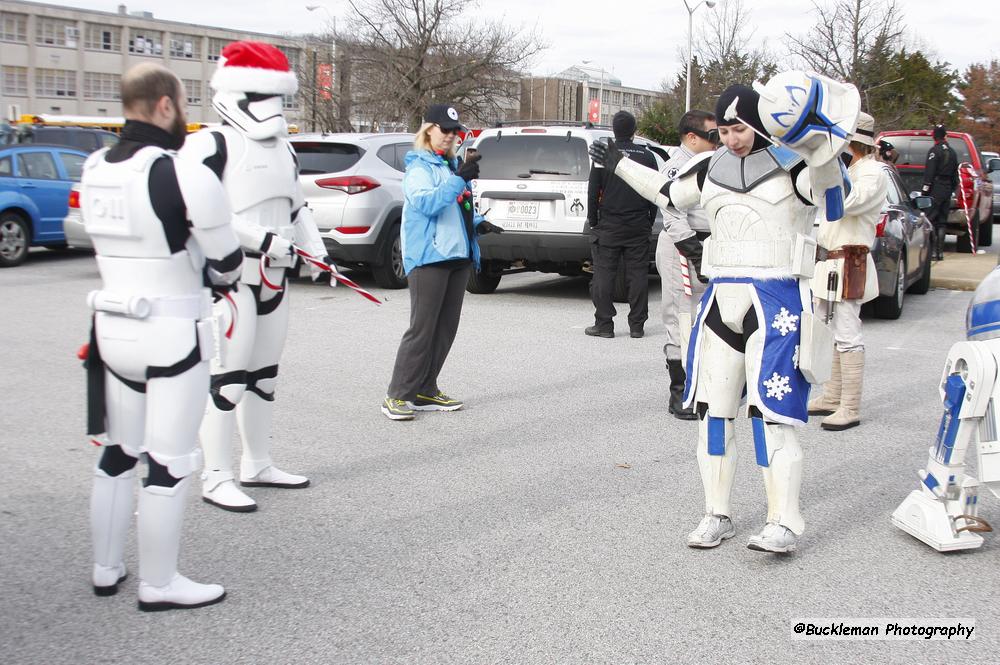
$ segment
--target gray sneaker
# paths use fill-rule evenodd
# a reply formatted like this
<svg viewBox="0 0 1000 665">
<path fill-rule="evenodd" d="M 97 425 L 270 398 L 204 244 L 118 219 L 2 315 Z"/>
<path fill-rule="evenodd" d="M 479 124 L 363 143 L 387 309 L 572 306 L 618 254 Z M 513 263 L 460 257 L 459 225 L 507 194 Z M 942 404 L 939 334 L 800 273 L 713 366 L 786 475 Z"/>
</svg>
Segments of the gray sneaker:
<svg viewBox="0 0 1000 665">
<path fill-rule="evenodd" d="M 383 401 L 381 408 L 382 413 L 391 420 L 414 420 L 415 413 L 405 400 L 393 398 L 387 396 Z"/>
<path fill-rule="evenodd" d="M 765 552 L 784 553 L 795 551 L 797 537 L 790 529 L 775 522 L 768 522 L 760 532 L 750 538 L 747 547 L 752 550 Z"/>
<path fill-rule="evenodd" d="M 714 548 L 724 540 L 735 536 L 735 527 L 731 520 L 728 516 L 721 515 L 707 514 L 701 521 L 696 529 L 687 535 L 687 546 L 695 548 Z"/>
</svg>

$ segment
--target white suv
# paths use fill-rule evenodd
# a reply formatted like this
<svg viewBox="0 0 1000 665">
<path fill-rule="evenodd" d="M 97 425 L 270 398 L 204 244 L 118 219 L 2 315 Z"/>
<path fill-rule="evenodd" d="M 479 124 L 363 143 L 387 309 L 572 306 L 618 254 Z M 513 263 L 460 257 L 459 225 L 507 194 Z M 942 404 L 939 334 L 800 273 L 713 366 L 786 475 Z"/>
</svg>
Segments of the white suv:
<svg viewBox="0 0 1000 665">
<path fill-rule="evenodd" d="M 484 130 L 471 147 L 482 155 L 479 178 L 472 183 L 474 203 L 490 222 L 503 228 L 506 233 L 481 236 L 482 271 L 470 279 L 468 290 L 473 293 L 491 293 L 496 289 L 504 272 L 511 269 L 551 272 L 563 275 L 579 275 L 585 271 L 591 260 L 591 247 L 587 216 L 587 191 L 591 165 L 587 148 L 593 141 L 614 135 L 609 129 L 585 125 L 557 124 L 534 124 L 523 126 L 505 126 Z M 653 142 L 636 136 L 635 142 L 651 149 L 660 167 L 668 158 L 667 149 Z M 655 255 L 656 236 L 662 228 L 662 217 L 658 214 L 653 228 L 651 257 Z"/>
</svg>

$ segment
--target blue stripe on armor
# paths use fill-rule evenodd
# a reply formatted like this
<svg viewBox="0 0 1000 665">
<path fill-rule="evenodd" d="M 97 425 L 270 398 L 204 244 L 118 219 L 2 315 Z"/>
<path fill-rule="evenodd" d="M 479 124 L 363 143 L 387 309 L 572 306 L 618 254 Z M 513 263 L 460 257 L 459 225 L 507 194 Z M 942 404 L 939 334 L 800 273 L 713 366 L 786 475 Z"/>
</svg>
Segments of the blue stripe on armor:
<svg viewBox="0 0 1000 665">
<path fill-rule="evenodd" d="M 932 491 L 940 485 L 936 478 L 932 474 L 928 473 L 926 478 L 922 482 Z"/>
<path fill-rule="evenodd" d="M 725 454 L 725 419 L 721 418 L 708 416 L 708 452 L 710 455 L 721 456 Z"/>
<path fill-rule="evenodd" d="M 844 213 L 844 201 L 842 191 L 840 186 L 835 186 L 826 190 L 825 195 L 825 201 L 826 219 L 829 221 L 836 221 L 842 218 Z"/>
<path fill-rule="evenodd" d="M 764 420 L 760 418 L 755 417 L 751 418 L 756 459 L 757 465 L 763 467 L 769 467 L 767 451 Z"/>
<path fill-rule="evenodd" d="M 966 392 L 966 384 L 959 374 L 951 374 L 946 381 L 944 402 L 945 410 L 939 431 L 938 448 L 938 457 L 944 464 L 949 464 L 952 456 L 960 422 L 959 414 Z"/>
<path fill-rule="evenodd" d="M 985 325 L 982 326 L 969 328 L 967 332 L 967 339 L 970 339 L 976 335 L 1000 330 L 1000 323 L 995 324 Z"/>
</svg>

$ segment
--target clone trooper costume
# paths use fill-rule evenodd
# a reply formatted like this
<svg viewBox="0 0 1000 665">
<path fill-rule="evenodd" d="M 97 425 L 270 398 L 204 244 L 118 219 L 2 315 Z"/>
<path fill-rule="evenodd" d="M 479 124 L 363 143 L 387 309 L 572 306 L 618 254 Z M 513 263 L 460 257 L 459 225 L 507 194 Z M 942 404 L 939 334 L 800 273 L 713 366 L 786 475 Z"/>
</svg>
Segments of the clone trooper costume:
<svg viewBox="0 0 1000 665">
<path fill-rule="evenodd" d="M 990 525 L 977 515 L 979 486 L 984 485 L 996 496 L 1000 497 L 1000 422 L 995 406 L 1000 400 L 1000 269 L 996 267 L 981 283 L 974 294 L 967 313 L 967 340 L 954 344 L 948 352 L 939 387 L 944 410 L 934 444 L 930 449 L 926 468 L 919 471 L 920 488 L 912 491 L 892 515 L 893 524 L 939 551 L 947 551 L 977 548 L 984 542 L 979 533 L 992 531 Z M 975 447 L 979 479 L 967 473 L 965 457 L 970 445 Z"/>
<path fill-rule="evenodd" d="M 686 380 L 683 361 L 697 305 L 705 291 L 705 282 L 699 279 L 700 257 L 695 258 L 695 265 L 680 253 L 676 244 L 693 238 L 702 243 L 710 236 L 710 226 L 705 212 L 699 205 L 683 211 L 671 207 L 662 209 L 664 228 L 659 234 L 655 259 L 657 270 L 661 277 L 661 317 L 666 330 L 667 339 L 664 349 L 670 380 L 670 411 L 679 418 L 688 420 L 697 418 L 693 411 L 682 406 L 684 388 Z M 680 171 L 696 154 L 682 143 L 660 170 L 668 179 L 674 179 Z"/>
<path fill-rule="evenodd" d="M 832 324 L 835 347 L 830 381 L 824 384 L 823 392 L 809 403 L 809 415 L 826 415 L 821 424 L 823 429 L 837 431 L 860 425 L 860 408 L 865 356 L 865 350 L 861 327 L 860 310 L 862 304 L 878 296 L 878 283 L 875 265 L 869 250 L 875 240 L 877 222 L 886 200 L 887 182 L 884 168 L 875 158 L 874 153 L 854 158 L 847 170 L 852 189 L 844 204 L 844 215 L 839 221 L 820 224 L 817 239 L 822 254 L 825 249 L 828 257 L 817 265 L 812 283 L 817 316 L 826 319 L 832 308 Z M 845 261 L 852 260 L 859 253 L 845 254 L 845 246 L 864 252 L 864 289 L 861 298 L 845 298 Z M 874 148 L 874 120 L 869 114 L 860 113 L 857 130 L 852 140 Z M 828 288 L 830 272 L 836 273 L 836 289 L 831 293 Z"/>
<path fill-rule="evenodd" d="M 824 381 L 829 370 L 830 336 L 812 314 L 808 282 L 815 264 L 815 243 L 810 236 L 815 205 L 824 206 L 827 218 L 839 218 L 846 186 L 838 153 L 856 122 L 859 105 L 857 89 L 813 74 L 791 72 L 779 75 L 756 91 L 741 85 L 728 87 L 719 98 L 716 113 L 719 126 L 745 124 L 759 135 L 747 157 L 740 157 L 726 148 L 691 159 L 675 180 L 609 153 L 607 165 L 645 197 L 659 205 L 685 209 L 700 205 L 706 211 L 712 235 L 704 244 L 703 270 L 711 279 L 698 309 L 688 351 L 685 406 L 695 406 L 700 419 L 697 455 L 706 498 L 706 516 L 688 538 L 689 547 L 713 547 L 735 534 L 730 499 L 736 465 L 732 425 L 744 396 L 752 423 L 756 461 L 763 473 L 768 501 L 767 521 L 761 532 L 749 539 L 749 549 L 782 553 L 793 550 L 805 524 L 798 507 L 803 455 L 793 426 L 805 423 L 809 384 Z M 601 147 L 595 143 L 592 154 L 600 160 Z M 768 133 L 790 149 L 773 145 Z"/>
<path fill-rule="evenodd" d="M 95 315 L 87 361 L 90 398 L 88 433 L 108 435 L 92 440 L 103 448 L 95 470 L 90 510 L 94 552 L 93 583 L 96 595 L 113 595 L 126 575 L 123 555 L 134 508 L 135 467 L 141 455 L 150 467 L 138 501 L 139 607 L 144 610 L 197 607 L 220 601 L 225 594 L 221 585 L 196 583 L 177 573 L 183 511 L 190 476 L 202 464 L 196 436 L 209 390 L 209 360 L 214 348 L 210 318 L 212 297 L 206 282 L 225 290 L 237 281 L 242 259 L 225 193 L 207 167 L 175 159 L 171 151 L 183 141 L 153 125 L 128 120 L 119 145 L 90 155 L 82 174 L 81 206 L 86 230 L 94 245 L 103 288 L 87 296 Z"/>
<path fill-rule="evenodd" d="M 294 93 L 298 85 L 284 55 L 272 45 L 237 41 L 226 46 L 210 85 L 214 88 L 213 105 L 224 121 L 222 127 L 202 130 L 188 138 L 180 157 L 205 164 L 222 182 L 234 213 L 234 225 L 245 255 L 239 290 L 215 304 L 221 351 L 212 364 L 211 399 L 199 434 L 204 451 L 203 501 L 236 512 L 254 511 L 257 503 L 236 486 L 231 461 L 231 443 L 237 424 L 243 441 L 239 483 L 245 487 L 305 488 L 309 479 L 279 470 L 270 458 L 271 427 L 278 370 L 288 325 L 287 272 L 296 265 L 293 244 L 316 258 L 326 258 L 326 250 L 301 193 L 296 157 L 285 137 L 288 128 L 282 113 L 282 95 Z"/>
</svg>

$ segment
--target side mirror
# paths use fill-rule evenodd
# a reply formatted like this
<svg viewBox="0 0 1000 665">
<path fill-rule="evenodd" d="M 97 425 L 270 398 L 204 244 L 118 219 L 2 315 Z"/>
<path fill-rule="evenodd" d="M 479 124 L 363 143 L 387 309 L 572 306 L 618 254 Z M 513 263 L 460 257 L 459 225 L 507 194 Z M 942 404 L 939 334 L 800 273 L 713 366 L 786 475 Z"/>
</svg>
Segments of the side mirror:
<svg viewBox="0 0 1000 665">
<path fill-rule="evenodd" d="M 991 158 L 988 162 L 987 171 L 990 172 L 1000 171 L 1000 158 Z"/>
<path fill-rule="evenodd" d="M 933 201 L 931 197 L 918 194 L 912 197 L 912 200 L 917 209 L 921 210 L 925 210 L 931 208 L 933 204 Z"/>
</svg>

